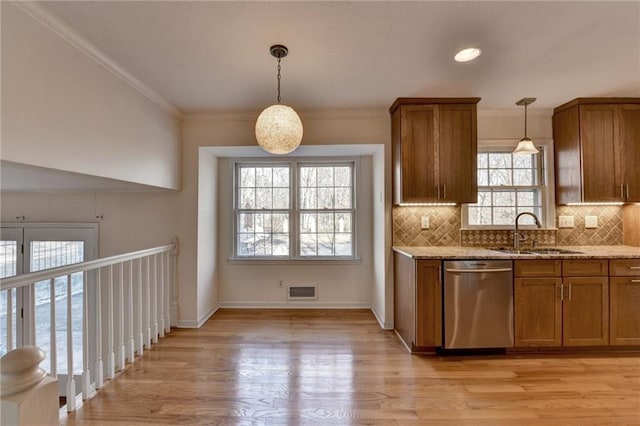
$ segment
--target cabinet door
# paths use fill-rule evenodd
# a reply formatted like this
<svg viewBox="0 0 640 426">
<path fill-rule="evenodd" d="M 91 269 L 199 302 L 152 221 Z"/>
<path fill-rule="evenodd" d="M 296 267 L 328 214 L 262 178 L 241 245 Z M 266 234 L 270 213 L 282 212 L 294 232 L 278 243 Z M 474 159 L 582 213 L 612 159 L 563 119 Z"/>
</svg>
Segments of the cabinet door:
<svg viewBox="0 0 640 426">
<path fill-rule="evenodd" d="M 538 346 L 561 346 L 562 340 L 562 313 L 561 286 L 562 280 L 558 278 L 515 278 L 514 289 L 515 341 L 515 347 Z"/>
<path fill-rule="evenodd" d="M 400 192 L 400 197 L 396 197 L 396 202 L 422 202 L 437 201 L 438 193 L 436 174 L 436 148 L 438 141 L 438 117 L 439 113 L 437 105 L 404 105 L 399 108 L 400 116 L 400 129 L 399 140 L 393 142 L 396 155 L 394 167 L 400 167 L 400 182 L 396 182 L 396 193 Z"/>
<path fill-rule="evenodd" d="M 621 156 L 623 177 L 625 196 L 625 201 L 630 202 L 640 202 L 640 105 L 624 105 L 619 107 L 619 138 L 621 149 Z"/>
<path fill-rule="evenodd" d="M 580 132 L 582 157 L 583 202 L 623 201 L 621 188 L 622 180 L 622 173 L 617 160 L 620 154 L 616 128 L 617 118 L 617 106 L 605 104 L 601 105 L 583 105 L 579 106 L 580 116 Z"/>
<path fill-rule="evenodd" d="M 608 277 L 572 277 L 564 279 L 565 291 L 563 313 L 563 346 L 600 346 L 609 344 L 609 309 Z"/>
<path fill-rule="evenodd" d="M 440 201 L 462 203 L 477 203 L 477 146 L 476 123 L 476 104 L 452 105 L 446 105 L 440 105 L 439 118 L 439 142 L 437 146 L 438 172 L 440 188 Z"/>
<path fill-rule="evenodd" d="M 640 315 L 639 311 L 640 301 L 640 276 L 635 277 L 614 277 L 610 278 L 610 345 L 640 345 Z"/>
<path fill-rule="evenodd" d="M 395 252 L 394 253 L 394 328 L 406 346 L 410 351 L 415 334 L 415 261 L 411 257 Z"/>
<path fill-rule="evenodd" d="M 433 260 L 418 260 L 416 266 L 416 338 L 415 345 L 418 347 L 438 347 L 442 346 L 442 305 L 441 262 Z"/>
</svg>

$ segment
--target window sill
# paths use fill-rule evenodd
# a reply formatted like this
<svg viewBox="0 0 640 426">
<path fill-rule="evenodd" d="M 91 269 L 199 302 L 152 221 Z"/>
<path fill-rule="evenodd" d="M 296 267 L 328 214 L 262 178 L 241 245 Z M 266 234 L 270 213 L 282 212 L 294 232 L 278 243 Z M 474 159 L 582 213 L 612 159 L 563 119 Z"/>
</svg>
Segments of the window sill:
<svg viewBox="0 0 640 426">
<path fill-rule="evenodd" d="M 307 259 L 268 259 L 262 258 L 258 259 L 246 258 L 228 258 L 226 263 L 231 264 L 256 265 L 316 265 L 320 264 L 325 265 L 353 265 L 362 263 L 362 258 L 353 258 L 333 259 L 329 258 Z"/>
</svg>

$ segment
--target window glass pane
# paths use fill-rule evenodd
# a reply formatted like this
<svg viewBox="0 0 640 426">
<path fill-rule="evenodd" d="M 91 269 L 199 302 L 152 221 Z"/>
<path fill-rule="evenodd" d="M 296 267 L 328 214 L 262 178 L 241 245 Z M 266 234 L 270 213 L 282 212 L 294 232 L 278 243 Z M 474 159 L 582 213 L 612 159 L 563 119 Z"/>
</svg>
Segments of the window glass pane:
<svg viewBox="0 0 640 426">
<path fill-rule="evenodd" d="M 300 203 L 301 209 L 317 209 L 317 195 L 316 188 L 301 188 L 300 193 Z"/>
<path fill-rule="evenodd" d="M 271 235 L 264 233 L 255 233 L 255 256 L 266 256 L 271 255 Z"/>
<path fill-rule="evenodd" d="M 342 233 L 347 232 L 351 232 L 351 213 L 337 213 L 335 216 L 335 227 L 336 231 Z"/>
<path fill-rule="evenodd" d="M 256 208 L 255 195 L 255 188 L 240 188 L 239 203 L 241 204 L 237 207 L 245 209 L 252 209 Z"/>
<path fill-rule="evenodd" d="M 492 186 L 508 185 L 508 186 L 512 185 L 512 176 L 511 169 L 489 169 L 489 185 Z"/>
<path fill-rule="evenodd" d="M 530 169 L 514 169 L 513 173 L 514 177 L 513 185 L 526 186 L 531 186 L 535 185 L 534 178 L 534 172 Z"/>
<path fill-rule="evenodd" d="M 469 223 L 473 225 L 488 225 L 492 224 L 491 209 L 490 207 L 481 207 L 469 206 L 468 209 Z"/>
<path fill-rule="evenodd" d="M 479 191 L 478 193 L 478 197 L 476 205 L 479 206 L 491 206 L 492 196 L 491 192 L 489 191 Z"/>
<path fill-rule="evenodd" d="M 334 171 L 333 167 L 317 167 L 318 187 L 334 187 L 334 175 L 333 171 Z"/>
<path fill-rule="evenodd" d="M 322 213 L 318 215 L 318 232 L 334 232 L 334 213 Z"/>
<path fill-rule="evenodd" d="M 477 170 L 478 182 L 478 186 L 488 186 L 489 184 L 488 174 L 488 170 L 486 169 L 479 169 Z"/>
<path fill-rule="evenodd" d="M 300 167 L 300 186 L 302 187 L 317 186 L 316 177 L 316 168 L 312 167 Z"/>
<path fill-rule="evenodd" d="M 300 233 L 300 252 L 301 256 L 313 256 L 317 255 L 317 234 L 312 234 Z"/>
<path fill-rule="evenodd" d="M 335 186 L 340 187 L 349 187 L 352 185 L 351 180 L 351 168 L 347 166 L 342 167 L 335 167 L 334 171 L 335 175 Z"/>
<path fill-rule="evenodd" d="M 521 154 L 517 155 L 513 155 L 513 167 L 516 168 L 526 168 L 530 169 L 533 168 L 534 164 L 534 155 L 528 154 Z"/>
<path fill-rule="evenodd" d="M 237 233 L 237 254 L 240 256 L 254 256 L 254 249 L 255 243 L 254 238 L 254 234 L 242 233 Z"/>
<path fill-rule="evenodd" d="M 351 188 L 335 188 L 335 209 L 349 209 L 352 207 Z"/>
<path fill-rule="evenodd" d="M 272 188 L 256 188 L 256 207 L 254 208 L 261 209 L 272 209 Z"/>
<path fill-rule="evenodd" d="M 533 206 L 534 204 L 534 191 L 518 191 L 517 196 L 517 204 L 520 206 Z"/>
<path fill-rule="evenodd" d="M 255 168 L 251 167 L 240 167 L 240 187 L 255 187 Z"/>
<path fill-rule="evenodd" d="M 317 232 L 317 213 L 302 213 L 300 216 L 300 233 L 313 233 Z"/>
<path fill-rule="evenodd" d="M 252 213 L 240 213 L 238 223 L 238 227 L 241 232 L 253 232 L 255 226 L 254 223 L 254 214 Z"/>
<path fill-rule="evenodd" d="M 515 206 L 515 193 L 508 191 L 494 191 L 493 194 L 493 206 Z"/>
<path fill-rule="evenodd" d="M 335 236 L 335 256 L 350 256 L 353 254 L 352 239 L 352 233 L 336 233 Z"/>
<path fill-rule="evenodd" d="M 286 234 L 288 234 L 289 226 L 288 213 L 274 213 L 272 216 L 272 232 L 276 232 Z"/>
<path fill-rule="evenodd" d="M 334 254 L 334 234 L 318 234 L 317 240 L 318 244 L 318 256 L 330 256 Z"/>
<path fill-rule="evenodd" d="M 318 188 L 318 203 L 317 208 L 322 209 L 326 208 L 330 209 L 334 207 L 333 198 L 334 192 L 334 188 Z"/>
<path fill-rule="evenodd" d="M 273 169 L 270 167 L 257 167 L 256 170 L 256 187 L 273 187 L 273 178 L 272 180 L 273 173 Z"/>
<path fill-rule="evenodd" d="M 477 160 L 478 160 L 477 164 L 477 168 L 487 168 L 488 166 L 488 154 L 486 153 L 478 153 L 477 156 Z"/>
<path fill-rule="evenodd" d="M 494 207 L 493 212 L 493 223 L 497 225 L 513 225 L 515 220 L 516 212 L 515 207 Z"/>
<path fill-rule="evenodd" d="M 274 188 L 273 191 L 273 209 L 289 209 L 289 188 Z"/>
<path fill-rule="evenodd" d="M 278 234 L 273 234 L 272 239 L 273 251 L 272 255 L 277 256 L 285 256 L 289 255 L 289 238 L 288 234 L 284 234 L 276 233 Z"/>
<path fill-rule="evenodd" d="M 288 188 L 289 186 L 289 168 L 285 167 L 273 167 L 273 187 Z"/>
<path fill-rule="evenodd" d="M 520 207 L 522 208 L 518 208 L 517 213 L 528 212 L 536 214 L 536 216 L 540 217 L 540 210 L 542 210 L 538 207 Z M 518 220 L 519 224 L 526 225 L 535 225 L 535 221 L 532 217 L 528 215 L 524 215 Z"/>
<path fill-rule="evenodd" d="M 512 153 L 489 153 L 489 168 L 512 168 Z"/>
</svg>

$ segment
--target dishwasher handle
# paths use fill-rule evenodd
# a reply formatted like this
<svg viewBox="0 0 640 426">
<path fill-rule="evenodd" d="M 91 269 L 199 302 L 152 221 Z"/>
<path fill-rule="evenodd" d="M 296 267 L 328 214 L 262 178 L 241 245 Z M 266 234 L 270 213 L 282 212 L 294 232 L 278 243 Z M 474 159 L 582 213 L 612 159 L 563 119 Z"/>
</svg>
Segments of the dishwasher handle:
<svg viewBox="0 0 640 426">
<path fill-rule="evenodd" d="M 446 269 L 446 272 L 461 273 L 478 273 L 499 272 L 511 272 L 513 268 L 490 268 L 486 269 Z"/>
</svg>

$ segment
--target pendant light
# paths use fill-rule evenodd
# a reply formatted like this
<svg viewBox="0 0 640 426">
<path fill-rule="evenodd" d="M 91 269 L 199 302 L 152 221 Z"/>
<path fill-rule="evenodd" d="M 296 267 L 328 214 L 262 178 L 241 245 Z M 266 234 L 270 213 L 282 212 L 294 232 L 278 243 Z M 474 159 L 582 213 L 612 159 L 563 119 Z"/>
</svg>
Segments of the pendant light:
<svg viewBox="0 0 640 426">
<path fill-rule="evenodd" d="M 270 153 L 275 154 L 286 154 L 292 152 L 300 145 L 303 134 L 303 127 L 300 118 L 293 108 L 280 103 L 281 99 L 280 93 L 281 71 L 280 60 L 288 55 L 288 47 L 281 45 L 274 45 L 270 47 L 270 54 L 277 59 L 277 104 L 272 105 L 263 110 L 256 120 L 255 131 L 257 141 L 261 148 Z"/>
<path fill-rule="evenodd" d="M 515 154 L 536 154 L 539 152 L 534 145 L 532 140 L 527 137 L 527 106 L 532 103 L 537 99 L 535 98 L 524 98 L 515 103 L 519 106 L 524 105 L 525 109 L 524 133 L 524 137 L 520 140 L 517 146 L 513 152 Z"/>
</svg>

